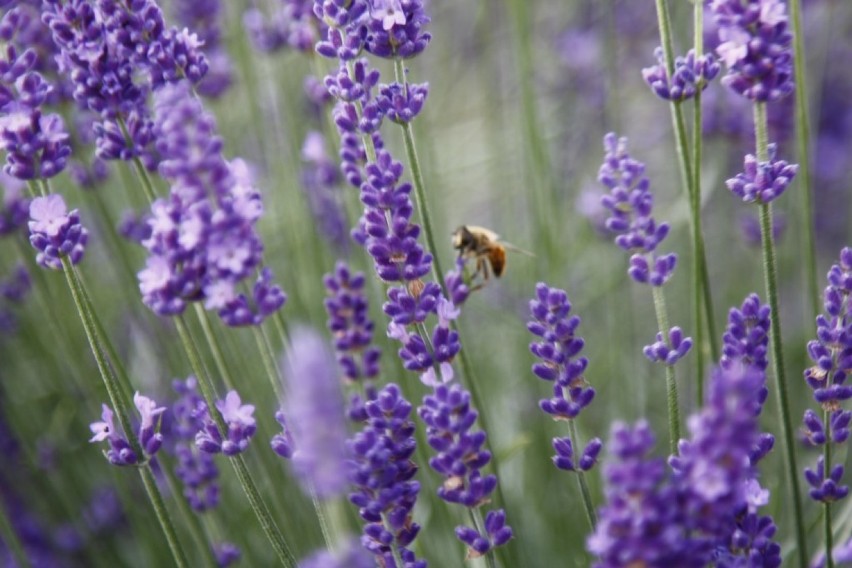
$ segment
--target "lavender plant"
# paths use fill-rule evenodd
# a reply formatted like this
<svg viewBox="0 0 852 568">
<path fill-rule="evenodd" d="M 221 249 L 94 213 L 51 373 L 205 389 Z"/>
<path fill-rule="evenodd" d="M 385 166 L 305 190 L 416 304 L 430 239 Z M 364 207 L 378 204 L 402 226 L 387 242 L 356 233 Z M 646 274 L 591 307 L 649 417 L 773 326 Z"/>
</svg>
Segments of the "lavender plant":
<svg viewBox="0 0 852 568">
<path fill-rule="evenodd" d="M 835 566 L 847 561 L 844 456 L 849 424 L 845 323 L 851 270 L 843 156 L 848 144 L 848 72 L 833 63 L 850 50 L 846 5 L 778 0 L 715 0 L 685 4 L 655 0 L 657 18 L 637 4 L 509 0 L 485 5 L 409 0 L 251 0 L 243 3 L 136 0 L 0 0 L 0 362 L 0 564 L 12 566 L 334 566 L 517 568 L 568 564 L 602 566 Z M 453 251 L 452 230 L 485 225 L 506 237 L 501 275 L 471 283 L 471 259 L 487 250 Z M 817 298 L 812 266 L 832 266 L 814 340 L 803 346 Z M 606 232 L 629 257 L 630 286 Z M 760 215 L 741 230 L 739 200 Z M 657 382 L 642 356 L 663 366 L 668 383 Z M 760 244 L 766 290 L 758 296 L 761 274 L 751 244 Z M 719 308 L 728 311 L 724 334 L 713 330 Z M 805 108 L 819 109 L 811 141 Z M 576 477 L 579 491 L 565 490 L 565 471 Z M 674 277 L 675 265 L 686 263 L 692 277 Z M 668 424 L 670 447 L 654 440 Z M 803 194 L 794 214 L 787 191 Z M 612 428 L 606 448 L 594 434 Z M 799 438 L 790 416 L 803 413 Z M 787 383 L 785 369 L 806 378 Z M 796 495 L 804 481 L 812 500 Z M 762 412 L 771 397 L 779 411 Z"/>
</svg>

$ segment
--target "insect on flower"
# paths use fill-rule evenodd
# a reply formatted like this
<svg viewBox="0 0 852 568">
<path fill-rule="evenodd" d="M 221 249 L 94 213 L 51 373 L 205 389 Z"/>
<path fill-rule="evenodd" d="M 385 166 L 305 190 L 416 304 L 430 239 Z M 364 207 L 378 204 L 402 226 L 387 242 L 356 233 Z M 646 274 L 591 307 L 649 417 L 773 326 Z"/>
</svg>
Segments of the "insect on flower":
<svg viewBox="0 0 852 568">
<path fill-rule="evenodd" d="M 481 288 L 490 279 L 489 264 L 495 277 L 499 277 L 504 273 L 506 262 L 506 250 L 523 253 L 529 256 L 534 256 L 533 254 L 508 243 L 499 241 L 499 235 L 489 229 L 472 225 L 462 225 L 456 229 L 452 236 L 453 247 L 459 252 L 459 257 L 467 260 L 476 259 L 476 268 L 473 274 L 472 279 L 481 273 L 483 281 L 475 289 Z"/>
</svg>

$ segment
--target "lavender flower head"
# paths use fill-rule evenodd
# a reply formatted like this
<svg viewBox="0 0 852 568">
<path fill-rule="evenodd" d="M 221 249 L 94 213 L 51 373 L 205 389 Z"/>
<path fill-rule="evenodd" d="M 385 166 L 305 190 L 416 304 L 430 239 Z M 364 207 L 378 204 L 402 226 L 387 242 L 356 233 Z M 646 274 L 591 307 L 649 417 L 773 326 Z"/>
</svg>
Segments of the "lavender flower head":
<svg viewBox="0 0 852 568">
<path fill-rule="evenodd" d="M 284 435 L 291 438 L 293 468 L 308 494 L 313 489 L 320 498 L 329 498 L 339 495 L 345 490 L 347 481 L 345 467 L 347 434 L 344 403 L 333 355 L 320 335 L 306 327 L 294 331 L 285 362 L 288 395 L 284 405 L 284 416 L 291 432 L 285 431 Z M 273 447 L 279 442 L 273 441 Z"/>
<path fill-rule="evenodd" d="M 127 439 L 120 434 L 114 423 L 114 413 L 106 404 L 102 404 L 102 421 L 90 423 L 90 429 L 94 435 L 89 442 L 108 441 L 110 448 L 104 453 L 112 465 L 124 466 L 137 464 L 141 458 L 147 459 L 156 454 L 160 448 L 164 437 L 158 431 L 159 417 L 165 411 L 165 407 L 157 407 L 155 402 L 137 392 L 134 396 L 134 403 L 141 416 L 138 433 L 138 441 L 145 456 L 138 456 Z"/>
<path fill-rule="evenodd" d="M 234 389 L 227 393 L 225 399 L 216 401 L 216 409 L 220 412 L 227 430 L 224 438 L 209 412 L 204 415 L 204 427 L 195 435 L 195 442 L 200 450 L 211 454 L 222 453 L 229 457 L 241 453 L 247 449 L 250 440 L 256 430 L 256 422 L 253 415 L 255 409 L 254 405 L 243 404 L 239 395 Z"/>
<path fill-rule="evenodd" d="M 744 171 L 737 174 L 734 178 L 727 180 L 726 184 L 731 192 L 747 203 L 766 204 L 779 197 L 789 185 L 799 169 L 797 164 L 788 164 L 785 160 L 776 160 L 777 148 L 776 144 L 769 144 L 768 149 L 769 160 L 760 162 L 752 153 L 745 156 L 744 163 Z"/>
<path fill-rule="evenodd" d="M 716 51 L 728 69 L 728 73 L 721 82 L 737 93 L 755 102 L 775 101 L 789 95 L 793 90 L 793 74 L 792 35 L 788 29 L 788 20 L 782 0 L 712 0 L 710 5 L 717 23 L 720 43 Z"/>
<path fill-rule="evenodd" d="M 819 413 L 809 409 L 805 412 L 804 423 L 807 440 L 815 445 L 844 443 L 849 437 L 852 412 L 842 407 L 852 396 L 852 386 L 847 384 L 848 369 L 852 363 L 852 340 L 849 333 L 849 326 L 852 321 L 852 304 L 849 297 L 852 292 L 852 249 L 845 247 L 841 250 L 839 263 L 832 266 L 828 274 L 828 285 L 824 292 L 824 313 L 817 316 L 817 339 L 809 342 L 807 348 L 809 356 L 814 364 L 804 371 L 805 381 L 813 391 L 814 400 L 819 406 Z M 804 473 L 811 488 L 810 496 L 815 500 L 829 503 L 843 498 L 849 493 L 849 487 L 840 483 L 845 469 L 841 463 L 833 464 L 824 462 L 821 455 L 814 469 L 807 468 Z"/>
<path fill-rule="evenodd" d="M 750 367 L 741 367 L 736 369 L 715 371 L 709 383 L 702 412 L 690 417 L 688 425 L 691 436 L 690 440 L 681 440 L 678 446 L 679 456 L 671 456 L 670 463 L 675 473 L 676 482 L 680 484 L 687 515 L 709 541 L 725 536 L 730 529 L 731 517 L 745 502 L 746 481 L 755 477 L 750 453 L 758 441 L 758 416 L 761 405 L 760 392 L 765 383 L 765 371 Z"/>
<path fill-rule="evenodd" d="M 431 34 L 424 32 L 422 28 L 431 21 L 425 11 L 423 0 L 372 0 L 367 25 L 366 50 L 377 56 L 387 58 L 408 58 L 416 56 L 426 48 L 431 39 Z"/>
<path fill-rule="evenodd" d="M 205 427 L 205 419 L 207 415 L 207 406 L 197 390 L 197 380 L 192 376 L 183 381 L 177 380 L 173 381 L 173 388 L 180 395 L 171 408 L 172 419 L 170 437 L 174 442 L 173 451 L 177 459 L 175 473 L 184 485 L 183 494 L 194 511 L 201 512 L 217 507 L 219 500 L 218 469 L 211 454 L 198 449 L 194 442 L 196 434 Z"/>
<path fill-rule="evenodd" d="M 624 566 L 703 566 L 705 557 L 693 548 L 681 507 L 673 506 L 678 503 L 676 488 L 671 485 L 664 459 L 651 457 L 656 437 L 647 422 L 641 421 L 632 428 L 619 421 L 613 425 L 608 445 L 611 458 L 603 467 L 605 504 L 599 509 L 596 530 L 587 538 L 587 550 L 598 557 L 594 568 L 620 568 Z"/>
<path fill-rule="evenodd" d="M 544 283 L 537 283 L 536 288 L 536 298 L 529 302 L 530 314 L 532 318 L 527 324 L 528 331 L 540 339 L 529 344 L 530 350 L 540 361 L 533 365 L 532 370 L 535 375 L 544 380 L 553 383 L 553 398 L 540 400 L 539 405 L 542 410 L 557 420 L 569 420 L 577 417 L 582 410 L 589 405 L 594 398 L 596 392 L 585 380 L 584 373 L 588 364 L 588 359 L 579 355 L 585 344 L 584 339 L 574 334 L 581 321 L 579 316 L 570 314 L 572 307 L 564 290 L 549 287 Z"/>
<path fill-rule="evenodd" d="M 333 273 L 324 275 L 323 281 L 328 294 L 324 302 L 329 317 L 327 326 L 334 336 L 334 343 L 338 362 L 348 380 L 357 381 L 362 378 L 373 379 L 378 375 L 379 368 L 378 364 L 381 350 L 372 344 L 374 324 L 369 318 L 367 297 L 364 293 L 365 276 L 362 272 L 352 273 L 346 263 L 339 261 Z"/>
<path fill-rule="evenodd" d="M 206 309 L 216 311 L 229 326 L 257 325 L 283 305 L 286 297 L 279 287 L 272 284 L 270 271 L 261 269 L 250 298 L 238 288 L 247 278 L 261 268 L 263 245 L 254 227 L 263 211 L 259 192 L 252 184 L 245 163 L 237 160 L 228 163 L 221 154 L 222 141 L 217 133 L 214 119 L 192 95 L 186 83 L 160 89 L 155 97 L 156 109 L 157 149 L 163 157 L 158 170 L 171 184 L 170 196 L 156 200 L 151 206 L 151 235 L 143 244 L 150 251 L 146 266 L 138 275 L 144 303 L 160 315 L 180 314 L 189 302 L 203 301 Z"/>
<path fill-rule="evenodd" d="M 381 565 L 394 566 L 391 547 L 399 549 L 407 566 L 425 567 L 425 562 L 416 560 L 408 548 L 421 528 L 413 519 L 413 509 L 420 490 L 420 483 L 414 478 L 419 468 L 412 459 L 416 448 L 415 427 L 410 418 L 412 407 L 395 384 L 389 384 L 378 392 L 376 397 L 365 404 L 366 419 L 362 430 L 346 443 L 349 450 L 348 478 L 355 491 L 349 494 L 349 500 L 358 507 L 360 517 L 365 523 L 361 540 L 363 547 L 374 554 Z"/>
<path fill-rule="evenodd" d="M 82 260 L 88 238 L 88 232 L 81 224 L 78 210 L 73 210 L 69 213 L 62 195 L 54 194 L 44 197 L 36 197 L 30 204 L 30 220 L 28 224 L 30 232 L 30 243 L 38 252 L 36 259 L 41 266 L 58 270 L 62 268 L 62 259 L 67 258 L 74 266 Z"/>
<path fill-rule="evenodd" d="M 487 435 L 483 430 L 472 431 L 479 413 L 470 404 L 470 393 L 457 384 L 441 385 L 436 387 L 432 395 L 425 396 L 417 412 L 427 426 L 427 442 L 438 453 L 429 460 L 430 467 L 446 479 L 438 491 L 439 498 L 451 503 L 456 503 L 469 508 L 476 508 L 490 501 L 490 496 L 497 486 L 497 477 L 493 474 L 483 475 L 481 470 L 491 461 L 491 455 L 484 447 Z M 486 515 L 492 520 L 486 524 L 486 534 L 469 527 L 457 527 L 456 536 L 469 547 L 468 555 L 475 556 L 485 554 L 492 548 L 506 543 L 512 536 L 511 528 L 505 525 L 505 517 L 502 510 L 495 510 Z"/>
<path fill-rule="evenodd" d="M 674 61 L 674 72 L 669 78 L 664 59 L 664 53 L 661 47 L 657 47 L 654 52 L 658 65 L 642 69 L 642 76 L 656 95 L 665 100 L 680 102 L 693 98 L 697 92 L 705 90 L 711 81 L 717 76 L 721 68 L 718 62 L 710 53 L 697 58 L 693 49 L 689 50 L 685 56 L 678 56 Z"/>
<path fill-rule="evenodd" d="M 656 336 L 656 342 L 643 348 L 643 353 L 651 362 L 659 362 L 669 366 L 674 365 L 689 352 L 693 343 L 691 337 L 686 337 L 677 325 L 669 330 L 667 339 L 663 337 L 663 332 L 658 332 Z"/>
<path fill-rule="evenodd" d="M 26 33 L 29 20 L 22 11 L 24 6 L 17 6 L 5 12 L 0 23 L 0 31 L 4 45 L 3 52 L 0 56 L 0 148 L 6 152 L 5 172 L 14 177 L 27 180 L 53 177 L 64 169 L 71 150 L 62 118 L 57 114 L 42 115 L 42 106 L 47 102 L 53 88 L 36 68 L 39 63 L 38 55 L 28 38 L 18 36 Z"/>
<path fill-rule="evenodd" d="M 652 216 L 653 197 L 649 190 L 650 183 L 645 174 L 645 165 L 631 158 L 627 152 L 627 138 L 617 138 L 613 132 L 604 137 L 605 158 L 597 178 L 610 192 L 601 198 L 602 205 L 611 213 L 606 222 L 606 228 L 617 235 L 615 241 L 620 248 L 633 253 L 628 273 L 635 281 L 661 287 L 673 274 L 677 258 L 674 253 L 658 256 L 655 251 L 657 247 L 668 235 L 669 225 L 665 223 L 657 224 Z"/>
</svg>

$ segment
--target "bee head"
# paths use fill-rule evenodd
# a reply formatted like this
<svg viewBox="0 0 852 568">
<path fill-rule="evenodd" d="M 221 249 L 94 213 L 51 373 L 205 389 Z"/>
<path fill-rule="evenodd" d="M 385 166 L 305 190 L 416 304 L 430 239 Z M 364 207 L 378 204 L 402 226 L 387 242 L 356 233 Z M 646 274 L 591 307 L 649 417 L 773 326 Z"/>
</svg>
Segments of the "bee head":
<svg viewBox="0 0 852 568">
<path fill-rule="evenodd" d="M 466 226 L 459 226 L 452 235 L 452 241 L 453 247 L 457 250 L 464 250 L 471 247 L 474 243 L 474 236 Z"/>
</svg>

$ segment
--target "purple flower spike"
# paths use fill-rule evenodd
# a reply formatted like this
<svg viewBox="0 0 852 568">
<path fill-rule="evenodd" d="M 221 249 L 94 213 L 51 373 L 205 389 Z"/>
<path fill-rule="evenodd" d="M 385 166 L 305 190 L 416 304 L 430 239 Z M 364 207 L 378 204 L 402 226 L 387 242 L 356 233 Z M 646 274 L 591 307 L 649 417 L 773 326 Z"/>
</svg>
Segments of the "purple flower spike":
<svg viewBox="0 0 852 568">
<path fill-rule="evenodd" d="M 765 373 L 752 367 L 728 370 L 717 369 L 711 378 L 702 411 L 688 421 L 691 440 L 681 440 L 678 447 L 680 455 L 669 458 L 677 479 L 686 487 L 687 511 L 703 511 L 701 518 L 696 521 L 707 534 L 723 534 L 730 514 L 743 502 L 743 482 L 754 477 L 753 465 L 749 460 L 752 450 L 758 442 L 757 417 L 760 406 L 759 393 L 765 381 Z"/>
<path fill-rule="evenodd" d="M 26 223 L 29 217 L 29 212 L 30 200 L 24 196 L 24 183 L 19 180 L 0 171 L 0 185 L 2 185 L 4 192 L 2 203 L 0 203 L 0 236 L 10 235 Z"/>
<path fill-rule="evenodd" d="M 478 414 L 470 405 L 470 394 L 457 384 L 437 386 L 433 395 L 424 396 L 423 404 L 417 411 L 427 426 L 427 438 L 429 445 L 438 453 L 429 461 L 431 468 L 446 478 L 437 494 L 447 502 L 460 504 L 472 508 L 487 502 L 497 483 L 497 478 L 493 474 L 483 476 L 480 470 L 490 462 L 491 454 L 483 448 L 487 434 L 482 431 L 471 432 Z"/>
<path fill-rule="evenodd" d="M 130 443 L 126 437 L 120 434 L 115 424 L 113 411 L 104 403 L 102 409 L 102 420 L 89 425 L 94 436 L 88 441 L 93 442 L 107 441 L 110 448 L 104 453 L 111 464 L 119 466 L 135 465 L 139 462 L 140 458 L 132 448 Z M 165 407 L 157 407 L 155 402 L 137 392 L 134 396 L 134 403 L 141 416 L 137 437 L 143 451 L 146 460 L 156 454 L 162 444 L 163 436 L 157 431 L 159 423 L 159 417 L 165 411 Z"/>
<path fill-rule="evenodd" d="M 504 544 L 514 536 L 511 527 L 505 526 L 505 514 L 503 510 L 497 510 L 491 511 L 486 515 L 485 524 L 486 535 L 482 535 L 473 528 L 462 526 L 456 528 L 455 532 L 458 538 L 468 546 L 467 558 L 470 559 L 479 557 L 485 554 L 493 548 L 500 546 Z"/>
<path fill-rule="evenodd" d="M 251 405 L 243 405 L 239 395 L 236 391 L 232 390 L 227 393 L 225 400 L 216 401 L 216 407 L 221 414 L 228 430 L 227 435 L 223 438 L 216 424 L 208 413 L 205 419 L 204 428 L 197 433 L 195 439 L 196 445 L 203 451 L 210 453 L 222 453 L 228 456 L 234 456 L 246 450 L 250 440 L 256 430 L 256 424 L 253 415 L 255 407 Z"/>
<path fill-rule="evenodd" d="M 328 295 L 324 303 L 329 317 L 327 325 L 334 337 L 334 344 L 338 362 L 348 380 L 357 381 L 362 378 L 373 379 L 378 375 L 381 350 L 373 344 L 374 323 L 369 318 L 367 297 L 364 293 L 365 276 L 362 272 L 352 274 L 345 262 L 339 260 L 333 273 L 324 275 L 323 281 Z"/>
<path fill-rule="evenodd" d="M 176 438 L 174 450 L 178 463 L 174 471 L 183 484 L 183 494 L 194 511 L 201 512 L 217 507 L 219 500 L 218 469 L 211 454 L 199 450 L 194 441 L 197 432 L 204 428 L 207 415 L 207 407 L 197 390 L 197 381 L 193 376 L 183 381 L 175 380 L 172 387 L 181 396 L 172 404 L 171 412 L 174 420 L 171 424 L 171 437 Z"/>
<path fill-rule="evenodd" d="M 387 559 L 392 558 L 391 546 L 395 546 L 417 566 L 425 566 L 424 562 L 415 560 L 412 553 L 407 549 L 421 528 L 412 518 L 412 512 L 421 486 L 414 478 L 418 468 L 411 458 L 415 451 L 414 424 L 410 419 L 412 406 L 402 395 L 398 385 L 390 384 L 377 393 L 376 398 L 367 402 L 365 408 L 367 417 L 362 430 L 346 443 L 352 457 L 348 468 L 350 484 L 356 489 L 349 495 L 349 500 L 359 508 L 359 515 L 365 523 L 362 545 L 375 555 L 379 562 L 391 566 Z"/>
<path fill-rule="evenodd" d="M 717 23 L 720 43 L 716 51 L 728 68 L 728 74 L 722 78 L 722 83 L 737 93 L 753 101 L 763 102 L 778 100 L 790 94 L 794 90 L 793 73 L 792 35 L 788 29 L 788 20 L 782 0 L 712 0 L 710 5 Z"/>
<path fill-rule="evenodd" d="M 709 84 L 718 74 L 721 68 L 719 63 L 710 53 L 696 59 L 694 50 L 689 50 L 686 55 L 676 57 L 674 63 L 674 71 L 670 79 L 667 72 L 662 47 L 657 47 L 654 53 L 659 64 L 642 70 L 643 77 L 656 95 L 665 100 L 680 102 L 694 97 L 696 92 L 705 90 Z"/>
<path fill-rule="evenodd" d="M 151 455 L 155 454 L 159 449 L 163 440 L 163 435 L 155 431 L 157 426 L 157 418 L 167 409 L 164 407 L 157 407 L 153 400 L 143 396 L 136 392 L 134 396 L 134 404 L 138 410 L 141 416 L 141 422 L 139 428 L 139 442 L 146 454 Z"/>
<path fill-rule="evenodd" d="M 380 86 L 377 102 L 379 108 L 389 120 L 403 125 L 413 120 L 421 111 L 428 93 L 428 84 L 419 84 L 407 83 L 403 85 L 392 83 L 393 84 Z"/>
<path fill-rule="evenodd" d="M 56 194 L 45 197 L 36 197 L 30 204 L 30 220 L 28 224 L 30 232 L 30 242 L 35 249 L 39 251 L 36 258 L 38 263 L 45 267 L 58 270 L 62 268 L 62 258 L 68 258 L 73 265 L 79 263 L 83 256 L 88 238 L 88 232 L 80 223 L 79 214 L 76 209 L 69 212 L 62 196 Z"/>
<path fill-rule="evenodd" d="M 671 328 L 668 334 L 668 341 L 665 340 L 662 333 L 657 333 L 656 337 L 657 341 L 653 344 L 644 347 L 643 352 L 648 359 L 653 362 L 660 362 L 668 366 L 674 365 L 689 352 L 693 343 L 691 338 L 684 336 L 682 330 L 676 326 Z"/>
<path fill-rule="evenodd" d="M 664 461 L 650 456 L 656 439 L 647 422 L 641 421 L 632 428 L 620 422 L 613 425 L 608 445 L 611 461 L 603 467 L 606 504 L 599 509 L 597 528 L 587 541 L 587 549 L 599 559 L 593 566 L 600 568 L 615 568 L 632 565 L 657 566 L 704 566 L 704 555 L 699 554 L 688 537 L 688 527 L 684 526 L 683 512 L 671 505 L 677 503 L 676 489 L 669 484 Z"/>
<path fill-rule="evenodd" d="M 616 234 L 615 243 L 624 250 L 632 253 L 628 274 L 637 282 L 659 287 L 666 283 L 673 273 L 677 258 L 673 253 L 657 256 L 656 247 L 668 236 L 669 226 L 665 223 L 657 224 L 652 215 L 653 197 L 649 190 L 650 183 L 645 174 L 645 165 L 631 158 L 627 151 L 627 138 L 618 138 L 612 132 L 604 137 L 605 158 L 598 175 L 598 180 L 610 191 L 600 199 L 603 206 L 611 214 L 605 223 L 606 229 Z"/>
<path fill-rule="evenodd" d="M 805 477 L 809 484 L 812 488 L 809 493 L 812 499 L 819 502 L 830 503 L 842 499 L 848 495 L 849 491 L 849 487 L 840 483 L 844 470 L 843 465 L 837 463 L 827 475 L 823 456 L 820 456 L 814 469 L 805 468 Z"/>
<path fill-rule="evenodd" d="M 297 329 L 292 336 L 292 344 L 285 363 L 288 396 L 284 408 L 286 419 L 284 434 L 291 446 L 293 467 L 308 494 L 312 488 L 320 498 L 329 498 L 341 494 L 346 487 L 346 474 L 344 464 L 346 457 L 345 443 L 347 436 L 344 403 L 334 359 L 324 340 L 314 331 L 307 329 Z"/>
<path fill-rule="evenodd" d="M 598 438 L 592 438 L 587 445 L 582 455 L 578 465 L 580 470 L 584 471 L 588 471 L 593 468 L 602 449 L 603 445 L 602 441 Z"/>
<path fill-rule="evenodd" d="M 791 182 L 798 170 L 798 165 L 790 164 L 783 160 L 776 160 L 777 148 L 775 144 L 770 144 L 768 148 L 769 157 L 768 161 L 759 162 L 755 156 L 750 154 L 746 155 L 744 162 L 744 172 L 737 174 L 735 178 L 729 179 L 726 183 L 731 192 L 747 203 L 767 204 L 780 196 Z"/>
<path fill-rule="evenodd" d="M 368 33 L 365 46 L 367 51 L 379 57 L 388 58 L 400 57 L 407 58 L 416 56 L 426 48 L 431 38 L 430 34 L 422 30 L 423 26 L 429 23 L 430 19 L 425 12 L 423 0 L 373 0 L 368 23 Z"/>
<path fill-rule="evenodd" d="M 726 369 L 731 368 L 736 362 L 757 367 L 764 371 L 768 365 L 767 353 L 771 311 L 767 304 L 762 304 L 757 294 L 751 294 L 744 300 L 741 309 L 733 308 L 729 311 L 727 328 L 723 338 L 723 354 L 720 361 L 721 366 Z"/>
<path fill-rule="evenodd" d="M 578 355 L 584 346 L 584 340 L 574 334 L 581 321 L 578 315 L 570 315 L 571 307 L 567 294 L 564 290 L 549 287 L 544 283 L 537 283 L 536 288 L 536 298 L 530 301 L 529 306 L 532 319 L 527 325 L 528 330 L 541 340 L 530 343 L 530 351 L 543 362 L 533 364 L 533 373 L 540 378 L 553 383 L 553 398 L 540 400 L 539 406 L 555 419 L 569 420 L 576 417 L 594 398 L 596 392 L 585 380 L 584 373 L 589 361 L 585 358 Z"/>
</svg>

